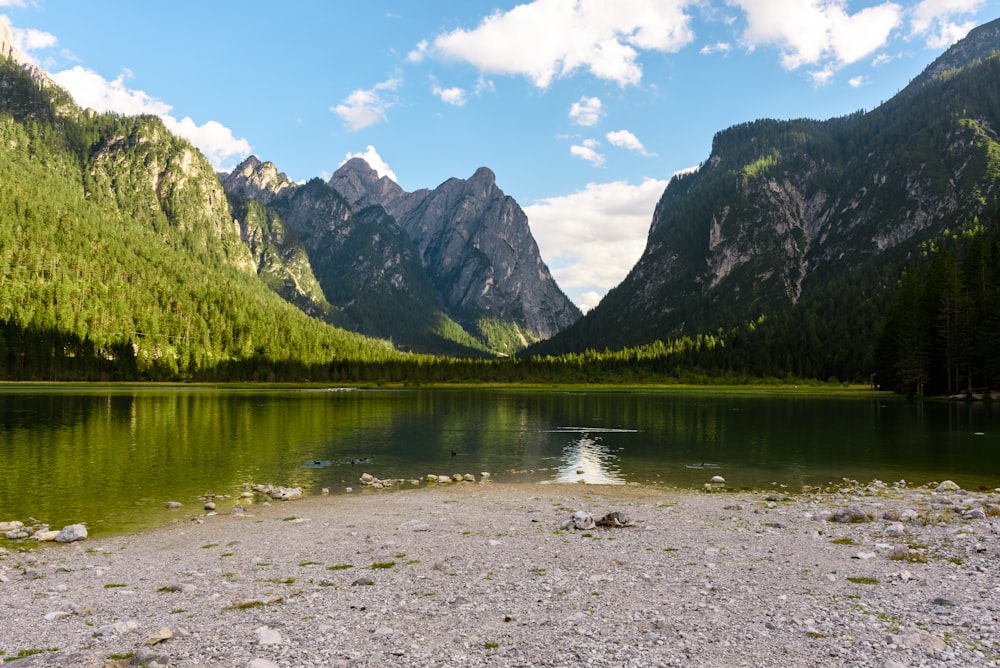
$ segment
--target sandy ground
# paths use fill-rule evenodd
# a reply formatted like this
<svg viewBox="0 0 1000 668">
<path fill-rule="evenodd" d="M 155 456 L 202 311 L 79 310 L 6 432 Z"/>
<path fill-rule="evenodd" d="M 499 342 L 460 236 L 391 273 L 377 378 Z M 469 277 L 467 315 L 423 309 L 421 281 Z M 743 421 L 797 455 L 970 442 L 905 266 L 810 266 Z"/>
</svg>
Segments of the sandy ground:
<svg viewBox="0 0 1000 668">
<path fill-rule="evenodd" d="M 261 496 L 239 516 L 222 503 L 217 514 L 176 521 L 163 528 L 130 535 L 59 544 L 6 543 L 0 561 L 0 658 L 14 666 L 495 666 L 1000 666 L 1000 492 L 890 486 L 877 482 L 801 492 L 684 491 L 620 486 L 466 483 L 262 503 Z M 625 527 L 561 528 L 578 510 L 598 518 L 614 510 L 629 520 Z"/>
</svg>

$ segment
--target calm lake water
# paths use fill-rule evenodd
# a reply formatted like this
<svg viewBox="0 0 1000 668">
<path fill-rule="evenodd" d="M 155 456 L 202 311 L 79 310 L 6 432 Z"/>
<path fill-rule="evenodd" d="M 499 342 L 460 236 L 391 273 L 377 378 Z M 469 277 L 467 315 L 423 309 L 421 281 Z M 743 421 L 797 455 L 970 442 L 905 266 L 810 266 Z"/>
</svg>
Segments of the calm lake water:
<svg viewBox="0 0 1000 668">
<path fill-rule="evenodd" d="M 833 398 L 793 393 L 726 393 L 713 390 L 550 391 L 492 389 L 414 390 L 293 390 L 181 387 L 0 386 L 0 521 L 36 517 L 56 527 L 86 521 L 92 535 L 130 531 L 170 521 L 180 514 L 202 512 L 197 497 L 207 491 L 237 496 L 244 481 L 301 487 L 315 495 L 325 486 L 335 495 L 351 485 L 357 493 L 393 493 L 360 489 L 356 479 L 365 471 L 381 478 L 422 478 L 427 474 L 492 472 L 498 484 L 512 480 L 695 487 L 720 474 L 731 488 L 763 488 L 778 482 L 792 489 L 848 478 L 923 483 L 949 478 L 968 488 L 1000 486 L 1000 406 L 971 402 L 917 404 L 895 397 Z M 163 508 L 170 499 L 186 504 L 179 514 Z"/>
</svg>

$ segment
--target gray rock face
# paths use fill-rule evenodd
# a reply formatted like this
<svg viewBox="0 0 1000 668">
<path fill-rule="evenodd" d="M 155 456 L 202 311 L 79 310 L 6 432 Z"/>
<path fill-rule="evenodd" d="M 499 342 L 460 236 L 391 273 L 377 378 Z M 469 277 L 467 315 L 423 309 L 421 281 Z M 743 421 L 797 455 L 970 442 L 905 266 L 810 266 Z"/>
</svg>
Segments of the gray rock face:
<svg viewBox="0 0 1000 668">
<path fill-rule="evenodd" d="M 467 180 L 452 178 L 434 189 L 407 193 L 386 177 L 379 177 L 361 158 L 347 161 L 328 182 L 355 207 L 378 203 L 403 226 L 420 252 L 422 263 L 449 313 L 469 329 L 477 330 L 483 320 L 514 323 L 526 339 L 546 339 L 579 319 L 580 312 L 559 289 L 541 258 L 524 213 L 516 202 L 497 187 L 494 172 L 484 167 Z"/>
<path fill-rule="evenodd" d="M 284 193 L 294 191 L 296 185 L 283 173 L 279 172 L 273 163 L 269 162 L 262 163 L 256 156 L 250 156 L 228 174 L 220 175 L 220 181 L 227 192 L 267 205 L 274 199 Z"/>
</svg>

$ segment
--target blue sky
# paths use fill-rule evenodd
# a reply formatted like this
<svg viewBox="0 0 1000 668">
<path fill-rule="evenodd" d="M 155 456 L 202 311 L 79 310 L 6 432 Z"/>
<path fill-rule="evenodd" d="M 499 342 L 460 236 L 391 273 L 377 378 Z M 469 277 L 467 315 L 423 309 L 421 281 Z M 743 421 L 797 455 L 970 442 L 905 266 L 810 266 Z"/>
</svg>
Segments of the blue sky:
<svg viewBox="0 0 1000 668">
<path fill-rule="evenodd" d="M 270 161 L 296 181 L 328 176 L 351 155 L 362 155 L 406 189 L 433 188 L 450 177 L 469 178 L 480 165 L 493 169 L 499 187 L 523 206 L 543 256 L 564 292 L 586 309 L 623 278 L 642 252 L 654 207 L 672 174 L 698 166 L 709 157 L 713 134 L 731 125 L 764 117 L 824 119 L 874 107 L 892 96 L 969 29 L 1000 16 L 1000 0 L 536 0 L 524 2 L 416 0 L 244 2 L 87 0 L 0 0 L 0 14 L 11 28 L 16 46 L 86 106 L 125 113 L 155 113 L 203 150 L 216 167 L 227 170 L 251 153 Z"/>
</svg>

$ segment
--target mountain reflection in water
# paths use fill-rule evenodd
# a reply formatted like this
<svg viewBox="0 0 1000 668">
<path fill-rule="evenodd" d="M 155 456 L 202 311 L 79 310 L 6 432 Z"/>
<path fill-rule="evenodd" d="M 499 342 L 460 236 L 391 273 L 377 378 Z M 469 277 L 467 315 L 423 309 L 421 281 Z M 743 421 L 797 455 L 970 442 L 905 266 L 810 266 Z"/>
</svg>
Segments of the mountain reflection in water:
<svg viewBox="0 0 1000 668">
<path fill-rule="evenodd" d="M 621 473 L 617 463 L 618 457 L 612 453 L 609 447 L 602 443 L 600 436 L 591 436 L 591 432 L 631 433 L 636 430 L 567 427 L 554 430 L 558 432 L 578 433 L 579 437 L 566 445 L 561 458 L 564 463 L 558 467 L 554 481 L 562 483 L 615 484 L 625 484 L 625 478 Z"/>
</svg>

